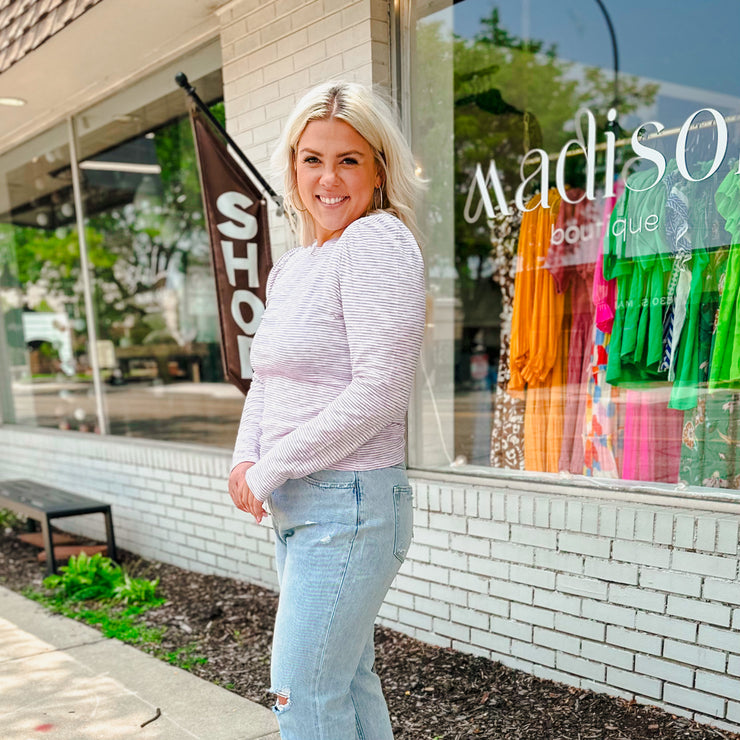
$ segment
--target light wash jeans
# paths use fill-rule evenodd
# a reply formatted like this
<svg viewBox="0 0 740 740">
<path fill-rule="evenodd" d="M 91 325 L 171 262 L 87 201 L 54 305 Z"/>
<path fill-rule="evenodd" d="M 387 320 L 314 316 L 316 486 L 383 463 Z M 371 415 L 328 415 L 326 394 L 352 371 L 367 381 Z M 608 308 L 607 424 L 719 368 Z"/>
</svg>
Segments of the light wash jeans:
<svg viewBox="0 0 740 740">
<path fill-rule="evenodd" d="M 280 593 L 272 650 L 271 691 L 289 700 L 285 705 L 275 704 L 282 740 L 393 740 L 391 725 L 379 678 L 374 672 L 374 622 L 386 594 L 410 546 L 412 534 L 412 495 L 404 465 L 366 471 L 321 471 L 297 480 L 291 480 L 272 493 L 270 506 L 276 537 L 276 551 Z"/>
</svg>

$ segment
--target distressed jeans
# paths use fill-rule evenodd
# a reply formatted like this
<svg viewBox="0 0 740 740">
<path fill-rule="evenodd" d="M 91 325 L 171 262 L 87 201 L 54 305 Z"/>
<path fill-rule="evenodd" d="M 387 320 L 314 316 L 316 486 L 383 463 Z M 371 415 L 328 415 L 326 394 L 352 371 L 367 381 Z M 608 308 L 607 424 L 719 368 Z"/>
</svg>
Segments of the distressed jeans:
<svg viewBox="0 0 740 740">
<path fill-rule="evenodd" d="M 280 592 L 272 650 L 271 691 L 280 697 L 274 708 L 278 719 L 282 740 L 393 740 L 390 719 L 378 676 L 372 671 L 375 659 L 373 634 L 375 618 L 410 545 L 412 534 L 412 491 L 403 465 L 367 471 L 321 471 L 297 480 L 290 480 L 273 493 L 269 502 L 276 539 L 276 552 Z"/>
</svg>

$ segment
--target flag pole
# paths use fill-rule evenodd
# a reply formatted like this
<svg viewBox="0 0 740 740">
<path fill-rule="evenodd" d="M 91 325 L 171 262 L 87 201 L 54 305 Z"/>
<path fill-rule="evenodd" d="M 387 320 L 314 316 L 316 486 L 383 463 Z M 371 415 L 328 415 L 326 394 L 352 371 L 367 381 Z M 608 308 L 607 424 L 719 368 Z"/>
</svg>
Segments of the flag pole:
<svg viewBox="0 0 740 740">
<path fill-rule="evenodd" d="M 186 75 L 182 72 L 178 72 L 175 76 L 175 81 L 186 92 L 196 105 L 206 116 L 221 134 L 247 168 L 250 173 L 261 185 L 270 196 L 277 206 L 277 214 L 282 216 L 284 212 L 283 203 L 283 198 L 278 195 L 246 156 L 221 124 L 213 115 L 189 82 Z"/>
</svg>

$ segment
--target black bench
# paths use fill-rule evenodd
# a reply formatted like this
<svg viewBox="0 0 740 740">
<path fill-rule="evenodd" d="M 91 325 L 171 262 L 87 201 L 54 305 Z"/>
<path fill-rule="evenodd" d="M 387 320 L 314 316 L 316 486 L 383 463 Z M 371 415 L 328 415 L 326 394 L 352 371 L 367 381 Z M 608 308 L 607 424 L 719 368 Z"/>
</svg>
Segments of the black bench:
<svg viewBox="0 0 740 740">
<path fill-rule="evenodd" d="M 25 516 L 30 519 L 40 522 L 46 555 L 48 573 L 56 573 L 56 562 L 54 554 L 54 545 L 51 530 L 51 519 L 98 513 L 104 513 L 108 556 L 116 562 L 117 558 L 111 508 L 109 504 L 105 504 L 67 491 L 24 479 L 0 481 L 0 508 L 5 508 Z"/>
</svg>

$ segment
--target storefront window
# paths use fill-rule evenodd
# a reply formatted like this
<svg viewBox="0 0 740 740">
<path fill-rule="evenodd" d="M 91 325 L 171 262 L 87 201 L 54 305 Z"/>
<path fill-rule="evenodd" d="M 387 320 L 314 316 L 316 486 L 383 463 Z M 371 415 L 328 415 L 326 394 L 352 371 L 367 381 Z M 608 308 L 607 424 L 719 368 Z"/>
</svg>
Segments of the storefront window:
<svg viewBox="0 0 740 740">
<path fill-rule="evenodd" d="M 2 422 L 231 447 L 242 406 L 242 393 L 224 380 L 216 297 L 186 96 L 174 81 L 175 72 L 184 70 L 216 117 L 224 118 L 219 44 L 214 42 L 77 115 L 71 125 L 60 126 L 0 157 L 0 405 Z M 85 240 L 77 234 L 69 141 L 73 130 L 78 161 Z M 88 259 L 91 313 L 87 312 L 80 254 L 83 246 Z M 90 328 L 95 329 L 95 355 L 88 348 Z M 92 383 L 95 365 L 100 372 L 100 383 Z"/>
<path fill-rule="evenodd" d="M 740 488 L 740 345 L 736 344 L 735 309 L 740 281 L 737 210 L 740 206 L 740 84 L 730 71 L 736 53 L 729 38 L 715 32 L 716 18 L 687 5 L 668 14 L 643 3 L 625 2 L 608 9 L 598 2 L 529 0 L 512 3 L 472 0 L 453 3 L 430 1 L 410 4 L 411 118 L 414 149 L 428 186 L 423 211 L 429 281 L 429 323 L 411 452 L 412 464 L 421 467 L 468 466 L 681 485 Z M 740 22 L 740 9 L 726 0 L 719 11 L 729 24 Z"/>
<path fill-rule="evenodd" d="M 67 128 L 61 125 L 0 158 L 0 373 L 0 388 L 3 422 L 93 432 L 98 424 L 93 390 L 82 284 L 80 278 L 80 256 L 75 217 Z"/>
</svg>

